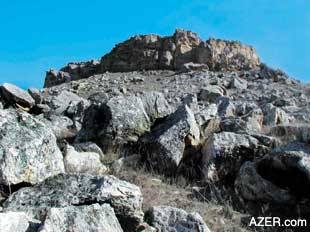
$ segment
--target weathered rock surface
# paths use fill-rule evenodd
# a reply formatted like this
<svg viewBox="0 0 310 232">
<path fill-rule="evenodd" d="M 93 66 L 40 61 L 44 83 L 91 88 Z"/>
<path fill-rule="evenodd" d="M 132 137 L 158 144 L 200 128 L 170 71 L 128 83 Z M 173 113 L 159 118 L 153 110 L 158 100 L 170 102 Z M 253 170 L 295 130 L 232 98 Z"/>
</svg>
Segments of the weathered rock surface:
<svg viewBox="0 0 310 232">
<path fill-rule="evenodd" d="M 206 179 L 207 180 L 212 182 L 233 178 L 238 172 L 243 162 L 249 160 L 253 160 L 255 156 L 259 156 L 259 141 L 253 137 L 248 135 L 238 134 L 230 132 L 222 132 L 220 133 L 215 133 L 207 140 L 203 146 L 202 151 L 202 163 L 203 167 L 202 170 Z"/>
<path fill-rule="evenodd" d="M 47 213 L 46 219 L 38 231 L 41 232 L 65 232 L 69 231 L 80 232 L 104 231 L 117 232 L 121 232 L 123 231 L 115 215 L 113 208 L 108 204 L 98 205 L 100 204 L 95 204 L 88 206 L 69 206 L 62 208 L 51 208 Z"/>
<path fill-rule="evenodd" d="M 166 206 L 154 206 L 148 211 L 147 211 L 145 216 L 148 223 L 159 231 L 172 231 L 203 232 L 211 232 L 207 226 L 204 222 L 201 217 L 198 213 L 188 213 L 184 210 L 172 207 Z"/>
<path fill-rule="evenodd" d="M 0 183 L 6 185 L 11 185 L 25 182 L 26 183 L 35 184 L 43 180 L 48 177 L 64 172 L 63 157 L 56 143 L 56 139 L 51 129 L 44 124 L 27 113 L 21 111 L 19 110 L 9 109 L 0 111 L 0 131 L 1 135 L 0 142 Z"/>
<path fill-rule="evenodd" d="M 115 46 L 112 51 L 101 58 L 100 65 L 97 61 L 93 61 L 74 63 L 70 63 L 58 72 L 53 70 L 47 72 L 45 83 L 44 87 L 49 87 L 63 83 L 72 80 L 82 79 L 90 76 L 108 71 L 115 72 L 128 72 L 138 70 L 158 70 L 162 69 L 177 70 L 185 70 L 191 67 L 195 69 L 208 69 L 216 71 L 241 70 L 255 69 L 260 67 L 260 61 L 258 56 L 253 48 L 236 41 L 221 40 L 212 38 L 206 41 L 202 41 L 196 33 L 184 30 L 176 30 L 172 36 L 162 37 L 154 34 L 148 35 L 137 35 L 122 43 Z"/>
<path fill-rule="evenodd" d="M 163 122 L 153 129 L 151 133 L 148 134 L 141 139 L 142 147 L 143 152 L 142 153 L 145 158 L 150 166 L 163 172 L 175 172 L 183 157 L 183 155 L 186 145 L 191 145 L 193 146 L 198 144 L 200 136 L 200 132 L 193 113 L 187 105 L 183 105 L 174 113 L 166 118 Z"/>
<path fill-rule="evenodd" d="M 100 155 L 98 153 L 90 152 L 77 152 L 72 146 L 68 145 L 66 148 L 66 152 L 64 158 L 65 169 L 67 173 L 84 173 L 101 176 L 107 172 L 107 167 L 101 163 L 100 159 Z"/>
<path fill-rule="evenodd" d="M 94 176 L 86 174 L 61 174 L 49 178 L 33 187 L 23 188 L 11 195 L 4 203 L 5 210 L 23 211 L 38 219 L 43 220 L 50 208 L 57 207 L 55 208 L 70 206 L 80 206 L 98 203 L 99 204 L 107 203 L 111 205 L 124 231 L 133 231 L 136 226 L 142 221 L 143 214 L 141 210 L 142 199 L 139 187 L 111 176 Z"/>
<path fill-rule="evenodd" d="M 290 204 L 294 203 L 294 199 L 288 191 L 279 187 L 275 185 L 271 182 L 265 179 L 259 175 L 253 162 L 247 161 L 241 167 L 236 180 L 235 183 L 236 188 L 246 200 L 259 201 L 277 203 L 283 203 Z"/>
<path fill-rule="evenodd" d="M 7 102 L 11 104 L 17 104 L 23 107 L 27 108 L 31 108 L 35 103 L 35 101 L 28 92 L 27 92 L 12 84 L 8 83 L 4 83 L 1 87 L 1 91 L 2 95 Z"/>
<path fill-rule="evenodd" d="M 29 220 L 30 222 L 30 218 L 24 213 L 20 212 L 9 212 L 5 213 L 0 213 L 0 227 L 2 232 L 25 232 L 29 231 L 30 225 Z"/>
</svg>

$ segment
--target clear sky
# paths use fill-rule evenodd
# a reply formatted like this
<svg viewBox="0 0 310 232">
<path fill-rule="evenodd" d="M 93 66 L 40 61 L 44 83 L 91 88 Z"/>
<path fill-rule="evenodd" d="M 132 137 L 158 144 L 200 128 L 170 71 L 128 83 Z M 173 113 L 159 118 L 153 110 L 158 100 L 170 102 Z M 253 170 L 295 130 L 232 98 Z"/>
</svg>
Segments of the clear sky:
<svg viewBox="0 0 310 232">
<path fill-rule="evenodd" d="M 140 1 L 100 0 L 55 0 L 51 1 L 43 0 L 0 0 L 0 83 L 11 82 L 25 88 L 30 86 L 42 87 L 46 69 L 51 68 L 58 69 L 71 61 L 81 61 L 100 58 L 104 54 L 110 51 L 115 44 L 120 42 L 135 34 L 141 34 L 154 33 L 162 35 L 171 35 L 177 27 L 195 31 L 204 39 L 211 37 L 237 40 L 254 46 L 258 52 L 263 61 L 273 67 L 281 68 L 290 75 L 306 82 L 310 82 L 310 0 L 156 0 Z"/>
</svg>

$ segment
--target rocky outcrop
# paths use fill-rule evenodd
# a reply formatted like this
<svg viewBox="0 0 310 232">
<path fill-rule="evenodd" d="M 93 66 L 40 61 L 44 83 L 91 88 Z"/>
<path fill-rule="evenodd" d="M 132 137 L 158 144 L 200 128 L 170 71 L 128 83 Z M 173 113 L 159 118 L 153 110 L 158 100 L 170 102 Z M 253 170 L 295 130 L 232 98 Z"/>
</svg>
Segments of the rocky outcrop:
<svg viewBox="0 0 310 232">
<path fill-rule="evenodd" d="M 198 213 L 188 213 L 182 209 L 166 206 L 154 206 L 146 212 L 145 218 L 147 222 L 158 231 L 177 231 L 200 232 L 210 232 L 209 228 L 208 228 L 201 217 Z"/>
<path fill-rule="evenodd" d="M 10 196 L 4 204 L 5 210 L 16 211 L 24 211 L 38 219 L 43 220 L 51 207 L 82 206 L 96 203 L 101 204 L 107 203 L 111 205 L 124 231 L 131 231 L 142 222 L 143 214 L 141 210 L 142 199 L 139 187 L 111 176 L 95 176 L 84 174 L 61 174 L 56 176 L 49 178 L 33 187 L 23 188 Z"/>
<path fill-rule="evenodd" d="M 74 63 L 70 63 L 58 72 L 53 70 L 47 72 L 44 86 L 49 87 L 63 83 L 72 80 L 77 80 L 108 71 L 113 72 L 126 72 L 138 70 L 180 70 L 197 69 L 207 69 L 217 71 L 240 70 L 246 70 L 260 68 L 260 60 L 254 49 L 250 46 L 239 43 L 241 42 L 215 39 L 212 38 L 204 42 L 195 32 L 178 29 L 172 36 L 162 37 L 154 34 L 146 35 L 137 35 L 124 42 L 117 45 L 113 48 L 111 52 L 102 57 L 99 65 L 99 61 L 93 61 Z"/>
<path fill-rule="evenodd" d="M 123 231 L 116 217 L 113 209 L 110 205 L 106 204 L 101 205 L 97 204 L 94 204 L 89 206 L 69 206 L 62 208 L 51 208 L 47 213 L 46 218 L 43 223 L 38 232 L 63 232 L 72 231 L 76 232 L 99 231 L 104 231 L 123 232 Z"/>
<path fill-rule="evenodd" d="M 64 172 L 64 165 L 62 155 L 57 145 L 55 136 L 50 128 L 29 114 L 20 110 L 9 109 L 0 111 L 0 161 L 0 184 L 9 185 L 24 183 L 35 184 L 42 181 L 48 177 Z"/>
</svg>

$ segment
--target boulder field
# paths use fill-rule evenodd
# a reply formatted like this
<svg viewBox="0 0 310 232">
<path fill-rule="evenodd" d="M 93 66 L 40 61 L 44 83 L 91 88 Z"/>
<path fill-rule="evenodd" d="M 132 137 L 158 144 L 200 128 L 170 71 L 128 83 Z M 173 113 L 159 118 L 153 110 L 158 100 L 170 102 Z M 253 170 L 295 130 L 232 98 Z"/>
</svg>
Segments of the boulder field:
<svg viewBox="0 0 310 232">
<path fill-rule="evenodd" d="M 205 41 L 195 33 L 179 29 L 171 36 L 137 35 L 117 45 L 99 60 L 70 63 L 58 71 L 49 69 L 46 74 L 44 88 L 40 89 L 31 88 L 24 90 L 7 82 L 0 87 L 0 230 L 13 232 L 65 232 L 69 231 L 84 232 L 102 231 L 107 232 L 171 232 L 208 232 L 214 230 L 204 221 L 204 215 L 167 205 L 153 205 L 148 209 L 142 208 L 145 204 L 140 186 L 116 177 L 117 173 L 125 169 L 144 169 L 151 174 L 161 175 L 168 179 L 182 178 L 205 199 L 213 200 L 209 191 L 217 189 L 218 197 L 230 197 L 235 210 L 249 216 L 261 216 L 263 208 L 265 215 L 280 216 L 287 218 L 310 218 L 310 86 L 293 79 L 283 72 L 269 67 L 261 61 L 254 48 L 239 42 L 211 38 Z"/>
</svg>

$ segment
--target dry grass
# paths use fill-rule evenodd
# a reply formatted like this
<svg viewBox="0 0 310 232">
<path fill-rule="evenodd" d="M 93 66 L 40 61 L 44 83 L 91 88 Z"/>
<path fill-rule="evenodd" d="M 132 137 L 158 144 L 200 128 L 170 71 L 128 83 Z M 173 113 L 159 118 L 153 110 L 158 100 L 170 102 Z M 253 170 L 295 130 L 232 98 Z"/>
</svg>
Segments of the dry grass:
<svg viewBox="0 0 310 232">
<path fill-rule="evenodd" d="M 128 168 L 115 175 L 122 179 L 138 185 L 141 189 L 144 198 L 143 209 L 145 212 L 150 206 L 161 205 L 167 205 L 184 209 L 189 212 L 198 212 L 204 219 L 211 230 L 215 232 L 243 232 L 250 231 L 241 226 L 241 214 L 233 210 L 228 204 L 224 206 L 214 203 L 205 201 L 205 202 L 196 200 L 191 197 L 190 198 L 192 186 L 186 186 L 185 181 L 181 180 L 170 180 L 162 176 L 150 173 L 141 169 Z"/>
</svg>

